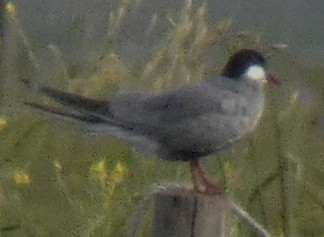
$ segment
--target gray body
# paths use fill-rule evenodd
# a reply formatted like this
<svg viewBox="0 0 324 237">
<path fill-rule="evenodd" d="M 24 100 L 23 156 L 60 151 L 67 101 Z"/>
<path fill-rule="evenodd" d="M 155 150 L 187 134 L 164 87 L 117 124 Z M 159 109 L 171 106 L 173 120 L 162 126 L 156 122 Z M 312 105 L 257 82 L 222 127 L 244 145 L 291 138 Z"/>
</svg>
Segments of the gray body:
<svg viewBox="0 0 324 237">
<path fill-rule="evenodd" d="M 157 94 L 142 92 L 127 92 L 115 94 L 106 101 L 100 101 L 86 98 L 49 87 L 40 87 L 39 91 L 53 98 L 67 107 L 59 111 L 40 105 L 28 103 L 33 106 L 52 113 L 79 120 L 86 124 L 88 130 L 94 133 L 105 133 L 132 142 L 137 150 L 146 153 L 152 153 L 163 159 L 172 160 L 182 160 L 186 161 L 199 158 L 216 152 L 226 147 L 251 131 L 255 128 L 262 114 L 264 106 L 263 83 L 257 81 L 228 79 L 220 76 L 213 77 L 195 84 Z"/>
<path fill-rule="evenodd" d="M 110 110 L 116 120 L 123 124 L 126 124 L 131 128 L 125 138 L 131 138 L 132 132 L 135 136 L 133 141 L 140 150 L 145 152 L 146 149 L 157 154 L 160 158 L 171 160 L 188 160 L 205 156 L 218 151 L 224 148 L 248 133 L 255 128 L 260 118 L 263 111 L 264 103 L 262 88 L 262 84 L 256 83 L 250 83 L 246 80 L 236 81 L 220 77 L 214 77 L 194 85 L 166 92 L 161 94 L 133 93 L 121 93 L 110 98 Z M 126 129 L 115 132 L 117 136 L 126 131 Z M 143 135 L 143 141 L 138 135 Z"/>
</svg>

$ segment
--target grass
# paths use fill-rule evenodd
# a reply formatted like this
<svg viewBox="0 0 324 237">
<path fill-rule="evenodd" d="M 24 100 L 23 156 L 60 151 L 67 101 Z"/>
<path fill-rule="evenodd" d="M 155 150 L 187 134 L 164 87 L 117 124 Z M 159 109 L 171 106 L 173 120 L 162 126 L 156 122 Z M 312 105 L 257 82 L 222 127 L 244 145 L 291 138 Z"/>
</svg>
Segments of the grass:
<svg viewBox="0 0 324 237">
<path fill-rule="evenodd" d="M 281 88 L 269 88 L 268 97 L 270 102 L 262 122 L 253 136 L 237 145 L 231 150 L 201 161 L 214 178 L 223 178 L 232 197 L 244 207 L 275 236 L 322 236 L 324 232 L 321 220 L 324 216 L 323 160 L 323 120 L 324 88 L 320 79 L 324 76 L 322 68 L 296 67 L 289 56 L 283 57 L 275 51 L 283 45 L 267 45 L 258 33 L 248 32 L 230 33 L 231 19 L 210 26 L 207 21 L 207 5 L 193 6 L 187 1 L 177 17 L 169 15 L 167 20 L 172 26 L 169 33 L 155 51 L 148 63 L 141 68 L 128 68 L 116 52 L 114 47 L 119 28 L 127 16 L 126 9 L 133 7 L 131 1 L 121 1 L 120 5 L 110 13 L 109 45 L 101 58 L 94 62 L 95 70 L 84 75 L 63 62 L 59 48 L 51 44 L 50 50 L 63 68 L 56 81 L 59 86 L 84 95 L 101 98 L 120 89 L 143 89 L 157 91 L 202 79 L 222 66 L 205 64 L 206 55 L 224 50 L 228 54 L 242 47 L 256 46 L 283 63 L 275 69 L 283 79 L 296 78 L 295 90 L 287 92 L 288 83 L 284 83 Z M 190 183 L 187 164 L 180 162 L 168 162 L 134 153 L 129 145 L 109 137 L 90 136 L 79 131 L 76 125 L 70 122 L 51 120 L 23 106 L 21 102 L 37 97 L 21 87 L 13 78 L 18 78 L 17 71 L 25 75 L 41 75 L 41 60 L 34 54 L 33 47 L 18 20 L 18 12 L 14 5 L 9 5 L 7 18 L 20 41 L 26 56 L 15 60 L 28 63 L 18 63 L 18 68 L 1 75 L 1 83 L 8 97 L 2 92 L 0 122 L 0 232 L 2 236 L 123 236 L 129 216 L 134 211 L 153 183 L 169 182 Z M 254 236 L 253 232 L 243 223 L 236 220 L 231 223 L 231 236 Z M 140 236 L 150 236 L 151 215 L 148 211 L 141 227 Z M 148 34 L 160 19 L 154 16 L 148 30 Z M 45 98 L 43 103 L 52 103 Z"/>
</svg>

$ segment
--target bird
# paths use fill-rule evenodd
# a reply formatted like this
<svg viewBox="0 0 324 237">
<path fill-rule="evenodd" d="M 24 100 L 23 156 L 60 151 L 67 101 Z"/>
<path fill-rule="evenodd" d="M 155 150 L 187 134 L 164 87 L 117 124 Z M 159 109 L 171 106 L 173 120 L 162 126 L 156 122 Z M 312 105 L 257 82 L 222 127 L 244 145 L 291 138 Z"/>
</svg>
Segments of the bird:
<svg viewBox="0 0 324 237">
<path fill-rule="evenodd" d="M 104 134 L 130 142 L 136 150 L 145 154 L 152 154 L 159 158 L 171 161 L 189 161 L 194 191 L 213 195 L 223 193 L 223 186 L 211 180 L 200 165 L 199 159 L 203 157 L 221 152 L 250 134 L 257 126 L 263 114 L 265 101 L 264 88 L 266 83 L 280 84 L 278 78 L 266 72 L 267 64 L 265 57 L 258 51 L 253 49 L 242 49 L 230 56 L 221 73 L 210 75 L 205 79 L 192 84 L 159 92 L 129 91 L 118 92 L 102 100 L 87 97 L 55 88 L 47 85 L 36 86 L 36 90 L 41 94 L 51 98 L 59 104 L 59 108 L 35 102 L 24 102 L 29 106 L 42 111 L 62 117 L 66 117 L 77 121 L 84 125 L 87 131 L 97 134 Z"/>
</svg>

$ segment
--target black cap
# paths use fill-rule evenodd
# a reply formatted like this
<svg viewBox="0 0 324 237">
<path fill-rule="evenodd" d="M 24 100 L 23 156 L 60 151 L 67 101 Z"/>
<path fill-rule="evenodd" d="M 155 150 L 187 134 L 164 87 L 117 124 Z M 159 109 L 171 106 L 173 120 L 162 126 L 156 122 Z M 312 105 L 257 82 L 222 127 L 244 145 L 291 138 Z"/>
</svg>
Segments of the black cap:
<svg viewBox="0 0 324 237">
<path fill-rule="evenodd" d="M 238 79 L 244 74 L 249 67 L 254 65 L 265 66 L 266 64 L 266 60 L 263 55 L 255 50 L 248 49 L 244 49 L 237 52 L 231 56 L 224 68 L 221 74 L 221 75 L 229 78 Z"/>
</svg>

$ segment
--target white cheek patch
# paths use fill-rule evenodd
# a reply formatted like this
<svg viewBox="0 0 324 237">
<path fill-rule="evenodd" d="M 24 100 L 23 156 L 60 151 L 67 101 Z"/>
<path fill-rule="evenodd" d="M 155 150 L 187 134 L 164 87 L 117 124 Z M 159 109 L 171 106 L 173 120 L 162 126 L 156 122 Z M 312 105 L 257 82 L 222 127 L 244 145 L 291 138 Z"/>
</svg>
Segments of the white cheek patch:
<svg viewBox="0 0 324 237">
<path fill-rule="evenodd" d="M 266 78 L 266 74 L 265 71 L 262 66 L 256 65 L 252 65 L 254 66 L 250 66 L 247 70 L 245 74 L 246 77 L 252 80 L 264 80 L 264 82 Z"/>
</svg>

